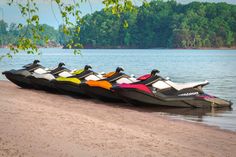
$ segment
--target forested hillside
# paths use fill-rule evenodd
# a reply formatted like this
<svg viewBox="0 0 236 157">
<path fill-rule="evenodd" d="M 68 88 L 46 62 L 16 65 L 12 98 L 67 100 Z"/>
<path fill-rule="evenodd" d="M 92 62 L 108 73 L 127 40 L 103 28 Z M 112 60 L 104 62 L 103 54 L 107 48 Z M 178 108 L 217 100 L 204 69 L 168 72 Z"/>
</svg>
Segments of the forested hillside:
<svg viewBox="0 0 236 157">
<path fill-rule="evenodd" d="M 81 35 L 80 42 L 86 47 L 103 47 L 107 48 L 111 47 L 149 48 L 191 48 L 212 47 L 216 48 L 221 47 L 231 47 L 236 45 L 236 5 L 233 5 L 225 3 L 205 3 L 195 2 L 188 4 L 180 4 L 173 1 L 164 2 L 160 0 L 156 0 L 137 8 L 137 12 L 131 13 L 127 13 L 118 18 L 108 12 L 100 11 L 84 17 L 85 22 L 81 27 Z M 129 25 L 127 29 L 123 28 L 124 19 L 128 20 Z M 74 40 L 79 40 L 75 38 Z"/>
<path fill-rule="evenodd" d="M 14 23 L 10 24 L 8 24 L 2 20 L 0 20 L 0 46 L 6 46 L 10 44 L 14 45 L 17 41 L 17 38 L 24 36 L 33 40 L 33 37 L 31 33 L 28 32 L 31 32 L 27 30 L 30 29 L 26 26 L 22 26 L 21 30 L 20 28 L 19 30 L 19 25 Z M 38 46 L 47 47 L 47 46 L 52 47 L 63 45 L 68 41 L 68 37 L 64 37 L 66 36 L 62 33 L 62 26 L 58 26 L 60 27 L 57 29 L 46 24 L 39 25 L 43 31 L 44 32 L 38 32 L 39 35 L 44 37 L 48 38 L 47 43 L 43 40 L 37 43 Z"/>
<path fill-rule="evenodd" d="M 211 48 L 228 47 L 236 47 L 236 5 L 224 3 L 209 3 L 195 2 L 187 4 L 180 4 L 174 1 L 163 2 L 162 0 L 156 0 L 136 8 L 137 11 L 121 14 L 120 18 L 112 14 L 111 11 L 99 11 L 84 16 L 83 19 L 84 22 L 79 24 L 81 27 L 80 34 L 80 38 L 75 35 L 70 38 L 64 35 L 61 26 L 57 29 L 54 28 L 45 24 L 41 25 L 45 32 L 38 32 L 42 36 L 48 36 L 48 41 L 51 46 L 62 45 L 66 46 L 68 41 L 72 40 L 76 43 L 81 43 L 86 48 L 202 48 L 207 47 Z M 17 24 L 11 24 L 9 25 L 3 21 L 0 21 L 0 45 L 14 44 L 17 41 L 15 40 L 20 34 L 29 37 L 33 36 L 27 32 L 27 27 L 23 27 L 20 31 L 17 27 Z M 39 42 L 38 45 L 42 46 L 46 46 L 49 44 L 43 42 Z M 128 24 L 123 21 L 127 20 Z"/>
</svg>

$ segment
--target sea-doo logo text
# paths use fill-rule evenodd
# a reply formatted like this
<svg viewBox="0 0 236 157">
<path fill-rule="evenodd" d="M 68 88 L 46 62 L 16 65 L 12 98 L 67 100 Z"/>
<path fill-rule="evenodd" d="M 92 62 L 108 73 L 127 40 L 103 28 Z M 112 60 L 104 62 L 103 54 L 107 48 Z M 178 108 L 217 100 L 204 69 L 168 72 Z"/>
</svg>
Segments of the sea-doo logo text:
<svg viewBox="0 0 236 157">
<path fill-rule="evenodd" d="M 177 95 L 180 96 L 190 96 L 200 94 L 198 92 L 194 92 L 192 93 L 184 93 Z"/>
</svg>

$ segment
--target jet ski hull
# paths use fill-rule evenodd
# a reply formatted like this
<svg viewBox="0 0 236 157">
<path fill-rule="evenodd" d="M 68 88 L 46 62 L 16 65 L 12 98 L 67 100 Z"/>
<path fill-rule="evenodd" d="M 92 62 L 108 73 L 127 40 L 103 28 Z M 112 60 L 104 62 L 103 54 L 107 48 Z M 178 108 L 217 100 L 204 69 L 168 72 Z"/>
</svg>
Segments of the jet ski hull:
<svg viewBox="0 0 236 157">
<path fill-rule="evenodd" d="M 15 74 L 8 71 L 4 72 L 3 73 L 9 81 L 13 82 L 15 84 L 20 87 L 25 88 L 33 88 L 33 87 L 30 81 L 26 76 L 18 74 Z"/>
<path fill-rule="evenodd" d="M 91 97 L 102 100 L 102 101 L 113 102 L 124 102 L 117 94 L 110 90 L 105 89 L 100 87 L 93 87 L 89 86 L 86 84 L 81 84 L 81 87 L 85 93 Z"/>
<path fill-rule="evenodd" d="M 216 97 L 207 99 L 201 98 L 197 98 L 193 96 L 191 97 L 181 97 L 173 96 L 169 97 L 161 95 L 155 95 L 146 93 L 136 89 L 128 89 L 116 88 L 114 89 L 113 89 L 123 100 L 131 104 L 136 105 L 147 106 L 145 105 L 152 106 L 157 106 L 176 107 L 183 107 L 201 108 L 220 107 L 229 107 L 233 104 L 229 101 L 227 101 Z"/>
<path fill-rule="evenodd" d="M 81 84 L 76 84 L 71 82 L 65 81 L 54 81 L 53 79 L 52 83 L 54 88 L 58 90 L 60 92 L 64 94 L 70 95 L 81 96 L 86 97 L 90 97 L 83 91 L 83 87 L 82 89 Z"/>
<path fill-rule="evenodd" d="M 50 92 L 57 92 L 57 89 L 53 87 L 53 83 L 51 83 L 51 81 L 46 79 L 40 78 L 36 78 L 32 76 L 30 76 L 28 77 L 30 81 L 34 87 L 35 89 L 42 90 Z"/>
</svg>

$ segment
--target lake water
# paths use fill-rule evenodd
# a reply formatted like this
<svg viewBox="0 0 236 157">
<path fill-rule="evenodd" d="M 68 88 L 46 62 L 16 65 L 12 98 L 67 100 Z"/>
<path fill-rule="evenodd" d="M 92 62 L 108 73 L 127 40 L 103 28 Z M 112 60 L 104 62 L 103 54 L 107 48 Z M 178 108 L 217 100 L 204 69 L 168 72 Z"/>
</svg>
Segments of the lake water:
<svg viewBox="0 0 236 157">
<path fill-rule="evenodd" d="M 143 49 L 139 50 L 131 49 L 133 50 L 122 49 L 112 50 L 108 49 L 104 50 L 103 49 L 95 50 L 81 50 L 82 55 L 73 55 L 73 50 L 53 49 L 41 49 L 42 55 L 33 55 L 21 54 L 17 55 L 12 59 L 5 59 L 0 62 L 0 72 L 11 69 L 18 69 L 35 59 L 41 60 L 41 64 L 47 67 L 55 67 L 58 62 L 64 62 L 69 69 L 80 69 L 86 64 L 92 65 L 94 71 L 102 72 L 114 71 L 117 66 L 122 66 L 127 74 L 133 74 L 137 76 L 148 73 L 155 68 L 160 70 L 163 77 L 169 77 L 176 82 L 181 82 L 202 81 L 207 80 L 211 83 L 203 90 L 210 94 L 224 98 L 232 101 L 235 105 L 230 109 L 202 110 L 204 109 L 176 109 L 156 108 L 142 109 L 143 111 L 147 111 L 151 114 L 155 114 L 159 112 L 170 115 L 174 118 L 182 119 L 199 123 L 203 123 L 220 127 L 226 129 L 236 131 L 236 72 L 236 50 L 179 50 L 157 49 Z M 0 49 L 0 55 L 9 50 L 4 49 Z M 0 74 L 0 79 L 5 79 L 5 77 Z"/>
</svg>

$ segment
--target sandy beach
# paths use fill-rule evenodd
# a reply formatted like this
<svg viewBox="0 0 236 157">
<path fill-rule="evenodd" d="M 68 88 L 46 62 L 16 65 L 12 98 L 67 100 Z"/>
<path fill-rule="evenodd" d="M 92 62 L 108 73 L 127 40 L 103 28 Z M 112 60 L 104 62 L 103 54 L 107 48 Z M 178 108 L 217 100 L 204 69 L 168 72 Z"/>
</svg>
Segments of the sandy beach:
<svg viewBox="0 0 236 157">
<path fill-rule="evenodd" d="M 7 81 L 0 81 L 0 157 L 26 157 L 30 156 L 37 157 L 113 157 L 145 157 L 163 157 L 224 157 L 232 157 L 236 155 L 236 133 L 219 129 L 216 127 L 212 127 L 178 120 L 174 120 L 165 115 L 154 115 L 147 112 L 143 112 L 131 107 L 125 107 L 125 104 L 112 104 L 90 99 L 80 99 L 62 95 L 51 94 L 46 92 L 33 90 L 22 89 Z"/>
</svg>

